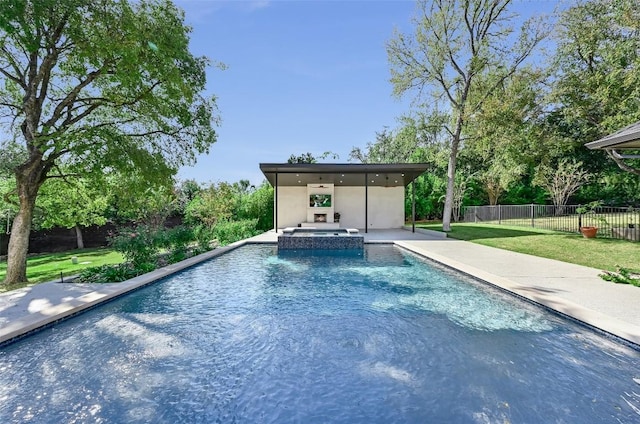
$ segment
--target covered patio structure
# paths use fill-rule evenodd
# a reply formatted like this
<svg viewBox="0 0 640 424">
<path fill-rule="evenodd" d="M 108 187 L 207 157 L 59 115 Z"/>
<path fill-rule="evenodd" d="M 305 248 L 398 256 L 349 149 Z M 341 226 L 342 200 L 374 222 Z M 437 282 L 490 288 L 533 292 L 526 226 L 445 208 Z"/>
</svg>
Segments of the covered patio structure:
<svg viewBox="0 0 640 424">
<path fill-rule="evenodd" d="M 636 122 L 614 133 L 592 142 L 585 144 L 587 148 L 592 149 L 605 150 L 609 156 L 613 159 L 620 168 L 628 172 L 640 175 L 640 169 L 629 164 L 626 160 L 640 159 L 640 154 L 631 154 L 630 151 L 640 151 L 640 122 Z"/>
<path fill-rule="evenodd" d="M 274 226 L 276 230 L 288 227 L 307 226 L 331 228 L 341 227 L 362 229 L 366 232 L 370 229 L 386 229 L 403 227 L 405 222 L 405 188 L 429 168 L 427 164 L 316 164 L 260 163 L 260 169 L 274 189 Z M 415 231 L 415 185 L 412 185 L 411 199 L 412 205 L 412 230 Z"/>
</svg>

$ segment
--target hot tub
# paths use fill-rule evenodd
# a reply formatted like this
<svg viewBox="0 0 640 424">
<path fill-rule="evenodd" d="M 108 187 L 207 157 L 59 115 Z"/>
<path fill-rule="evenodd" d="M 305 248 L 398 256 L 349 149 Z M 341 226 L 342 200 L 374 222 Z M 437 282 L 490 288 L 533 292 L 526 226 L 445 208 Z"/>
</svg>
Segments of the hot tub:
<svg viewBox="0 0 640 424">
<path fill-rule="evenodd" d="M 283 234 L 278 236 L 278 249 L 362 249 L 364 246 L 364 237 L 360 235 L 357 229 L 347 229 L 343 228 L 335 229 L 322 229 L 306 227 L 307 228 L 287 228 L 283 230 Z"/>
</svg>

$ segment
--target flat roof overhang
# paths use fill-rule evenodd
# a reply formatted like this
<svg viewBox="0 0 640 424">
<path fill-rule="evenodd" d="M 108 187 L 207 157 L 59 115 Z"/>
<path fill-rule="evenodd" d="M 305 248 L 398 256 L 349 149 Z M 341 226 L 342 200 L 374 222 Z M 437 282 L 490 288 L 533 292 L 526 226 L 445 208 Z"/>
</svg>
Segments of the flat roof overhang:
<svg viewBox="0 0 640 424">
<path fill-rule="evenodd" d="M 385 187 L 406 186 L 427 170 L 429 166 L 428 164 L 327 164 L 323 163 L 319 164 L 261 163 L 259 167 L 272 186 L 276 186 L 276 174 L 278 186 L 305 186 L 309 184 L 320 184 L 325 183 L 337 186 L 381 186 Z"/>
<path fill-rule="evenodd" d="M 614 133 L 595 141 L 585 144 L 586 147 L 590 149 L 612 150 L 635 149 L 640 149 L 640 122 L 628 126 Z"/>
</svg>

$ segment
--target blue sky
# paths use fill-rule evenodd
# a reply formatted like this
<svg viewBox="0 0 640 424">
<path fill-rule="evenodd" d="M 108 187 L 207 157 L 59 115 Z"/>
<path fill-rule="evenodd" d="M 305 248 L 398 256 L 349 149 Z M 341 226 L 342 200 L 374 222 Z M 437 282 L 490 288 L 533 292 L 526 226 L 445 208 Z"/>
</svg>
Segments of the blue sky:
<svg viewBox="0 0 640 424">
<path fill-rule="evenodd" d="M 398 117 L 408 112 L 411 98 L 395 99 L 392 95 L 385 44 L 393 36 L 394 28 L 409 33 L 416 2 L 403 0 L 389 1 L 243 1 L 175 0 L 176 4 L 185 10 L 187 23 L 193 27 L 191 50 L 195 55 L 204 55 L 227 66 L 224 71 L 213 67 L 208 71 L 207 94 L 216 94 L 221 121 L 218 131 L 218 140 L 206 155 L 201 155 L 195 166 L 181 168 L 178 179 L 194 179 L 200 182 L 235 181 L 245 178 L 258 185 L 264 178 L 258 167 L 260 162 L 286 162 L 290 155 L 310 152 L 317 156 L 328 150 L 340 156 L 332 162 L 348 162 L 349 153 L 354 146 L 364 147 L 384 126 L 395 127 Z M 557 2 L 545 0 L 521 0 L 516 6 L 526 13 L 552 10 Z"/>
</svg>

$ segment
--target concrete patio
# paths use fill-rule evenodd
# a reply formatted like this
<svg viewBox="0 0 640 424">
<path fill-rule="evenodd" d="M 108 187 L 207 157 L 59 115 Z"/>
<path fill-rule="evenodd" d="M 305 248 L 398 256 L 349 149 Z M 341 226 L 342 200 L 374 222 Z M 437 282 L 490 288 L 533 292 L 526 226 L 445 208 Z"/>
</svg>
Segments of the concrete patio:
<svg viewBox="0 0 640 424">
<path fill-rule="evenodd" d="M 640 344 L 640 288 L 603 281 L 598 275 L 601 270 L 445 238 L 444 234 L 418 230 L 414 233 L 409 230 L 398 229 L 394 230 L 370 230 L 367 234 L 361 231 L 366 243 L 392 243 L 518 295 L 625 340 L 635 345 Z M 177 271 L 211 258 L 247 243 L 276 243 L 278 233 L 271 231 L 260 235 L 155 271 L 126 282 L 113 284 L 64 284 L 53 282 L 36 285 L 0 295 L 0 344 L 40 327 L 127 292 Z"/>
</svg>

